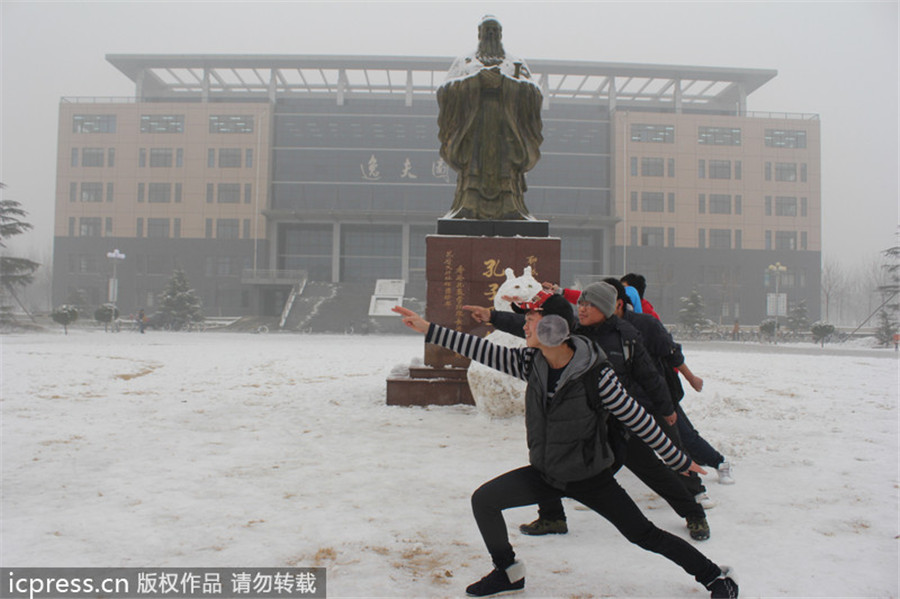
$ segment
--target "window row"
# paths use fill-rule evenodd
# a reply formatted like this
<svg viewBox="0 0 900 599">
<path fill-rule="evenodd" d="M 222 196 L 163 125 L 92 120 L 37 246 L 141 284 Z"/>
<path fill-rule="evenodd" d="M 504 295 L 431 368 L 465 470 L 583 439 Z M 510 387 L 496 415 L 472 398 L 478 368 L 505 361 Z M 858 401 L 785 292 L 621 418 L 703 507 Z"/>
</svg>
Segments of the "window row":
<svg viewBox="0 0 900 599">
<path fill-rule="evenodd" d="M 137 186 L 136 198 L 138 203 L 181 203 L 183 198 L 183 183 L 153 182 L 149 183 L 139 182 Z M 206 203 L 215 203 L 238 204 L 243 200 L 244 205 L 252 203 L 253 197 L 253 184 L 225 183 L 216 184 L 208 183 L 206 189 Z M 69 193 L 69 202 L 99 203 L 104 201 L 104 184 L 100 182 L 85 182 L 79 183 L 71 182 Z M 114 184 L 110 182 L 105 184 L 105 202 L 112 202 L 114 198 Z"/>
<path fill-rule="evenodd" d="M 793 231 L 775 231 L 765 230 L 765 250 L 808 250 L 808 232 L 804 231 L 799 232 Z M 798 236 L 799 238 L 799 247 L 798 244 Z"/>
<path fill-rule="evenodd" d="M 698 228 L 697 247 L 701 249 L 742 249 L 742 229 L 734 229 Z M 675 227 L 643 227 L 631 226 L 630 231 L 630 246 L 675 248 Z M 765 230 L 765 250 L 808 250 L 808 231 L 777 231 Z"/>
<path fill-rule="evenodd" d="M 79 167 L 79 165 L 86 167 L 102 167 L 106 166 L 111 167 L 115 167 L 115 148 L 86 148 L 72 148 L 70 163 L 71 167 Z"/>
<path fill-rule="evenodd" d="M 240 148 L 221 148 L 217 150 L 214 148 L 209 148 L 207 154 L 207 166 L 210 168 L 220 167 L 218 168 L 239 168 L 244 167 L 249 168 L 253 168 L 253 149 L 249 148 L 243 150 Z M 218 164 L 217 161 L 217 153 L 218 155 Z"/>
<path fill-rule="evenodd" d="M 774 162 L 774 180 L 784 182 L 797 182 L 799 173 L 799 182 L 807 182 L 808 176 L 807 163 L 794 163 Z M 773 180 L 773 162 L 765 162 L 764 168 L 765 180 L 769 181 Z"/>
<path fill-rule="evenodd" d="M 251 219 L 218 219 L 206 218 L 205 223 L 205 238 L 210 239 L 222 239 L 231 240 L 252 238 Z M 181 218 L 172 219 L 164 218 L 147 218 L 139 217 L 136 221 L 136 237 L 159 238 L 181 238 Z"/>
<path fill-rule="evenodd" d="M 707 168 L 707 160 L 701 158 L 698 162 L 698 178 L 703 179 L 707 178 L 712 179 L 722 179 L 729 180 L 733 178 L 736 180 L 742 180 L 742 161 L 735 159 L 733 171 L 731 160 L 712 159 L 708 160 L 708 171 Z"/>
<path fill-rule="evenodd" d="M 671 177 L 675 177 L 675 162 L 674 158 L 651 157 L 643 157 L 639 158 L 634 156 L 630 158 L 630 171 L 632 176 L 647 176 L 662 177 L 666 176 Z"/>
<path fill-rule="evenodd" d="M 117 118 L 116 114 L 73 114 L 72 133 L 116 133 Z M 185 118 L 184 114 L 153 114 L 140 116 L 140 133 L 183 133 Z M 208 133 L 252 133 L 254 129 L 254 115 L 210 115 L 208 121 Z"/>
<path fill-rule="evenodd" d="M 101 182 L 83 182 L 81 183 L 71 182 L 69 188 L 69 202 L 76 202 L 98 203 L 104 201 L 104 184 Z M 109 182 L 105 184 L 106 191 L 105 198 L 107 202 L 112 202 L 114 198 L 114 184 Z"/>
<path fill-rule="evenodd" d="M 671 125 L 638 123 L 630 125 L 630 141 L 640 143 L 675 143 L 675 127 Z M 700 126 L 697 129 L 697 144 L 702 145 L 729 146 L 742 146 L 742 129 L 733 127 L 722 127 Z M 801 149 L 807 148 L 807 132 L 803 130 L 781 129 L 765 129 L 764 142 L 766 147 Z"/>
<path fill-rule="evenodd" d="M 797 216 L 806 217 L 808 213 L 808 201 L 806 197 L 800 197 L 798 202 L 798 197 L 780 196 L 775 196 L 774 209 L 774 216 L 780 216 L 795 217 Z M 773 216 L 773 205 L 772 196 L 765 196 L 765 216 Z"/>
</svg>

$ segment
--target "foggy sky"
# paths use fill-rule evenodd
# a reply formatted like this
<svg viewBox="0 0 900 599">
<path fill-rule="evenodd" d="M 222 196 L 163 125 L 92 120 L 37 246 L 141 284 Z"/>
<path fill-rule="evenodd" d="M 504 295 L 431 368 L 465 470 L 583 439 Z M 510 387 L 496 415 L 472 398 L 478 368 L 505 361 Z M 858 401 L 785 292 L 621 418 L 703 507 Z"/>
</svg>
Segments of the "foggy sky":
<svg viewBox="0 0 900 599">
<path fill-rule="evenodd" d="M 558 59 L 771 69 L 779 75 L 748 97 L 748 110 L 819 114 L 821 120 L 823 256 L 853 267 L 878 260 L 880 251 L 898 243 L 898 2 L 495 2 L 81 2 L 0 1 L 0 180 L 8 185 L 2 197 L 21 201 L 36 229 L 14 241 L 16 250 L 34 252 L 46 263 L 51 259 L 59 100 L 64 96 L 134 96 L 134 84 L 106 61 L 105 54 L 353 54 L 455 56 L 475 49 L 477 24 L 483 14 L 494 14 L 501 20 L 506 51 L 530 59 Z"/>
</svg>

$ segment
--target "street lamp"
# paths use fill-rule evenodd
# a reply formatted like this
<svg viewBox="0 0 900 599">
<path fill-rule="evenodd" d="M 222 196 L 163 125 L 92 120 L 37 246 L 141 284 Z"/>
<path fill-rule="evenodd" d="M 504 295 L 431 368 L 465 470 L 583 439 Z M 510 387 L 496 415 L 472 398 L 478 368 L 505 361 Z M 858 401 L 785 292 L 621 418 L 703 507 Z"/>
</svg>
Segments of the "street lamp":
<svg viewBox="0 0 900 599">
<path fill-rule="evenodd" d="M 786 297 L 784 303 L 779 292 L 780 277 L 782 273 L 786 272 L 787 268 L 779 262 L 774 263 L 776 264 L 770 264 L 767 268 L 768 272 L 773 273 L 775 277 L 775 292 L 774 296 L 775 318 L 775 342 L 777 345 L 777 336 L 779 329 L 779 316 L 782 312 L 786 312 Z M 785 309 L 782 311 L 782 305 L 783 303 Z"/>
<path fill-rule="evenodd" d="M 117 249 L 115 249 L 111 252 L 109 252 L 105 255 L 112 260 L 113 268 L 113 275 L 109 282 L 108 293 L 108 299 L 109 303 L 116 304 L 117 300 L 118 285 L 117 274 L 117 260 L 124 260 L 126 256 Z"/>
</svg>

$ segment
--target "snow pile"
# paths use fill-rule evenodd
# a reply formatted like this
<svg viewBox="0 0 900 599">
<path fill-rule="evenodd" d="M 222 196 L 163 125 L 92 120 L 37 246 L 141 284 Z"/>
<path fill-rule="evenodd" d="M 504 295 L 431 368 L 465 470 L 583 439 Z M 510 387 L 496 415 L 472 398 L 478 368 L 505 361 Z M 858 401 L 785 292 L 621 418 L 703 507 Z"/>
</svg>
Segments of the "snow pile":
<svg viewBox="0 0 900 599">
<path fill-rule="evenodd" d="M 61 330 L 57 333 L 0 336 L 2 371 L 2 512 L 0 540 L 3 567 L 244 567 L 325 566 L 330 597 L 460 597 L 467 586 L 492 568 L 471 515 L 469 496 L 481 483 L 528 461 L 522 418 L 491 419 L 470 406 L 407 408 L 385 405 L 385 381 L 392 367 L 422 353 L 422 337 L 211 333 L 105 333 Z M 898 597 L 898 360 L 893 350 L 795 350 L 747 343 L 687 344 L 685 353 L 692 370 L 706 381 L 702 394 L 689 389 L 683 405 L 700 432 L 735 464 L 735 486 L 717 485 L 715 472 L 704 478 L 717 506 L 708 512 L 712 538 L 696 545 L 713 560 L 736 568 L 743 597 Z M 630 545 L 599 517 L 566 500 L 570 534 L 550 538 L 521 536 L 516 527 L 535 518 L 533 506 L 506 511 L 512 544 L 529 569 L 526 597 L 706 597 L 702 588 L 673 564 Z M 684 521 L 626 471 L 617 478 L 656 524 L 688 540 Z"/>
</svg>

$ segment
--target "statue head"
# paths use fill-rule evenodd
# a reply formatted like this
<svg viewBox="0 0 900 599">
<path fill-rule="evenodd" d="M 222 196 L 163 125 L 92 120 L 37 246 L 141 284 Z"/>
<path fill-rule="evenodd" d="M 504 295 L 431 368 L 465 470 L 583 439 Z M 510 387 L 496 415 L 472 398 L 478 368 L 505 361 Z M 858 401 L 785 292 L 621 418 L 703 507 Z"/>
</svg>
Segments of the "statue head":
<svg viewBox="0 0 900 599">
<path fill-rule="evenodd" d="M 492 66 L 502 63 L 505 57 L 505 53 L 501 42 L 502 36 L 502 27 L 498 19 L 491 15 L 485 15 L 480 22 L 478 29 L 478 36 L 479 42 L 476 56 L 485 66 Z"/>
</svg>

